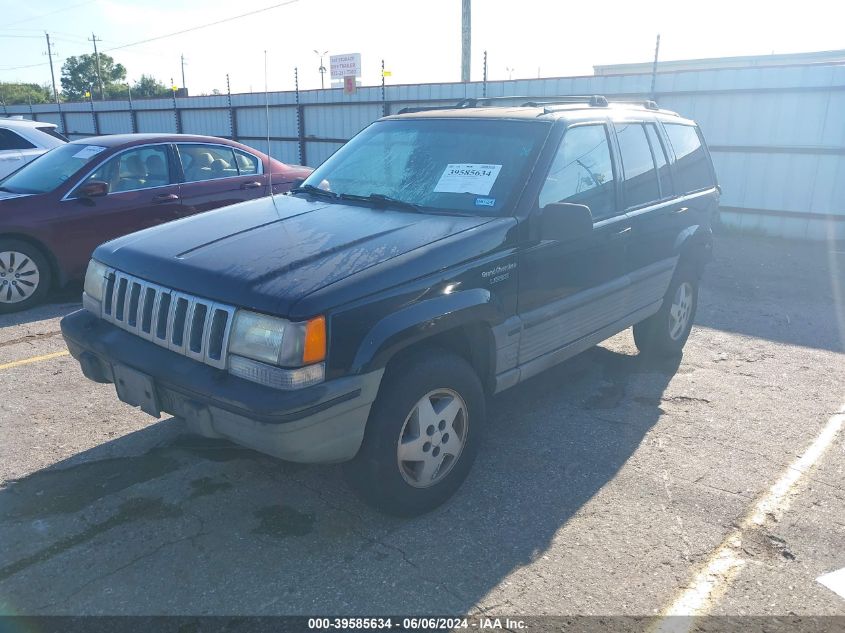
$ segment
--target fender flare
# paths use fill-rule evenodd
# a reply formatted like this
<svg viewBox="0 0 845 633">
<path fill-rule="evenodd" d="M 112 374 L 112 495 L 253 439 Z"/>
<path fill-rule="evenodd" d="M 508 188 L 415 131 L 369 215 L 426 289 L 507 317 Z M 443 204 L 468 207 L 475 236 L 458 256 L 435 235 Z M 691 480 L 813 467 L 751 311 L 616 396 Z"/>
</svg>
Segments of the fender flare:
<svg viewBox="0 0 845 633">
<path fill-rule="evenodd" d="M 390 359 L 407 347 L 431 337 L 463 325 L 482 322 L 492 324 L 503 319 L 500 308 L 496 305 L 489 290 L 480 287 L 450 294 L 444 294 L 417 302 L 385 316 L 368 332 L 357 349 L 351 368 L 352 373 L 364 373 L 385 367 Z"/>
<path fill-rule="evenodd" d="M 673 251 L 679 259 L 678 263 L 685 262 L 691 262 L 698 270 L 700 275 L 705 265 L 712 260 L 712 230 L 702 225 L 695 224 L 687 227 L 678 234 L 674 244 Z"/>
</svg>

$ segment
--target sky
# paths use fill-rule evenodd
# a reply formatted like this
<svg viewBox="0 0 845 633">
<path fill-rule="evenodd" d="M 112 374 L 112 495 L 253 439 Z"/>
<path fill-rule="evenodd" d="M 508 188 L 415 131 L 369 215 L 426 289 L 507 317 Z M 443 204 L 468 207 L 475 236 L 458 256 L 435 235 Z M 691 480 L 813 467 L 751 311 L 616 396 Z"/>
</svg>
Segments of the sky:
<svg viewBox="0 0 845 633">
<path fill-rule="evenodd" d="M 141 0 L 0 0 L 0 81 L 50 82 L 44 31 L 50 32 L 56 53 L 57 83 L 62 61 L 69 56 L 92 52 L 91 33 L 102 39 L 97 46 L 127 68 L 130 82 L 146 73 L 181 86 L 180 55 L 186 56 L 186 83 L 191 95 L 226 89 L 225 73 L 230 73 L 232 93 L 264 90 L 266 58 L 269 90 L 293 90 L 293 68 L 299 67 L 300 89 L 320 88 L 318 52 L 362 54 L 363 86 L 381 83 L 381 59 L 391 74 L 388 84 L 460 80 L 461 0 L 288 0 L 289 4 L 227 22 L 143 44 L 116 48 L 280 4 L 283 0 Z M 483 51 L 488 50 L 489 80 L 592 74 L 592 65 L 651 61 L 656 35 L 661 34 L 661 60 L 845 49 L 844 8 L 832 0 L 803 0 L 799 3 L 776 0 L 688 0 L 472 0 L 472 80 L 482 79 Z"/>
</svg>

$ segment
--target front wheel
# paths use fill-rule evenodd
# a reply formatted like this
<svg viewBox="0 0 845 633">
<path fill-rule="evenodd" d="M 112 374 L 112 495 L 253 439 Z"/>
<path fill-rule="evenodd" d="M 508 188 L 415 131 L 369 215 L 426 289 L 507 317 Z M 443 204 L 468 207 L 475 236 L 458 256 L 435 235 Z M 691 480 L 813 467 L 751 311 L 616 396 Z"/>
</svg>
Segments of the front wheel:
<svg viewBox="0 0 845 633">
<path fill-rule="evenodd" d="M 351 486 L 364 501 L 385 512 L 401 516 L 414 516 L 433 510 L 452 496 L 466 478 L 478 449 L 484 424 L 484 393 L 474 369 L 462 358 L 445 351 L 432 350 L 412 356 L 389 370 L 370 415 L 362 447 L 355 459 L 344 466 Z"/>
<path fill-rule="evenodd" d="M 644 354 L 669 357 L 680 355 L 689 335 L 693 324 L 697 306 L 699 283 L 699 276 L 691 266 L 680 264 L 671 282 L 659 311 L 633 327 L 634 340 L 639 351 Z"/>
<path fill-rule="evenodd" d="M 40 303 L 48 293 L 51 281 L 50 266 L 41 251 L 27 242 L 6 238 L 0 240 L 0 314 L 25 310 Z"/>
</svg>

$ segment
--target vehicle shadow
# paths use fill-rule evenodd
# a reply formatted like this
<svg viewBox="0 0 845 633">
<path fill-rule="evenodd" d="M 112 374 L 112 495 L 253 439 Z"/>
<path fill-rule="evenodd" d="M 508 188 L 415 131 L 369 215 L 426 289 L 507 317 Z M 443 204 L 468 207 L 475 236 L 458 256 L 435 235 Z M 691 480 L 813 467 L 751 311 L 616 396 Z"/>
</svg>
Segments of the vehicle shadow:
<svg viewBox="0 0 845 633">
<path fill-rule="evenodd" d="M 0 612 L 39 614 L 345 614 L 468 612 L 511 573 L 542 555 L 569 520 L 617 474 L 661 415 L 661 397 L 681 362 L 650 362 L 640 356 L 599 346 L 491 400 L 487 438 L 471 476 L 453 500 L 428 515 L 409 520 L 386 517 L 367 508 L 348 492 L 338 466 L 307 466 L 285 463 L 230 444 L 186 435 L 181 421 L 163 421 L 11 483 L 0 492 Z M 630 335 L 625 332 L 622 346 L 630 348 Z"/>
<path fill-rule="evenodd" d="M 697 325 L 789 344 L 845 353 L 845 245 L 827 242 L 808 242 L 734 234 L 720 234 L 715 237 L 715 260 L 707 267 L 702 288 L 702 298 L 696 320 Z"/>
<path fill-rule="evenodd" d="M 47 297 L 47 302 L 24 311 L 5 314 L 0 314 L 0 328 L 19 325 L 61 317 L 81 307 L 80 300 L 82 289 L 80 285 L 74 285 L 54 291 Z"/>
</svg>

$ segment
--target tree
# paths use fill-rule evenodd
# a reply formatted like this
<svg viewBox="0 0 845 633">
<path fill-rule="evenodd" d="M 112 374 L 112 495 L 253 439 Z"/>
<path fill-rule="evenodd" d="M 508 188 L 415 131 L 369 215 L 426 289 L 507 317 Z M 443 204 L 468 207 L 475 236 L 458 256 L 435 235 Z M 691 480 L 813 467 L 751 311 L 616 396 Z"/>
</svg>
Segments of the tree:
<svg viewBox="0 0 845 633">
<path fill-rule="evenodd" d="M 162 82 L 150 75 L 142 74 L 140 78 L 136 81 L 132 87 L 132 97 L 157 97 L 170 96 L 171 91 Z"/>
<path fill-rule="evenodd" d="M 64 95 L 69 99 L 80 99 L 85 98 L 85 93 L 90 90 L 93 95 L 98 95 L 99 87 L 96 59 L 93 54 L 83 54 L 83 55 L 68 57 L 62 67 L 61 85 Z M 120 85 L 126 78 L 126 70 L 123 64 L 115 63 L 113 57 L 100 53 L 99 58 L 100 74 L 104 90 L 107 94 L 112 95 L 112 88 Z M 120 92 L 119 87 L 116 92 Z"/>
<path fill-rule="evenodd" d="M 0 100 L 8 105 L 17 104 L 26 104 L 30 102 L 34 104 L 52 102 L 52 89 L 33 83 L 22 83 L 14 82 L 10 83 L 0 82 Z"/>
</svg>

